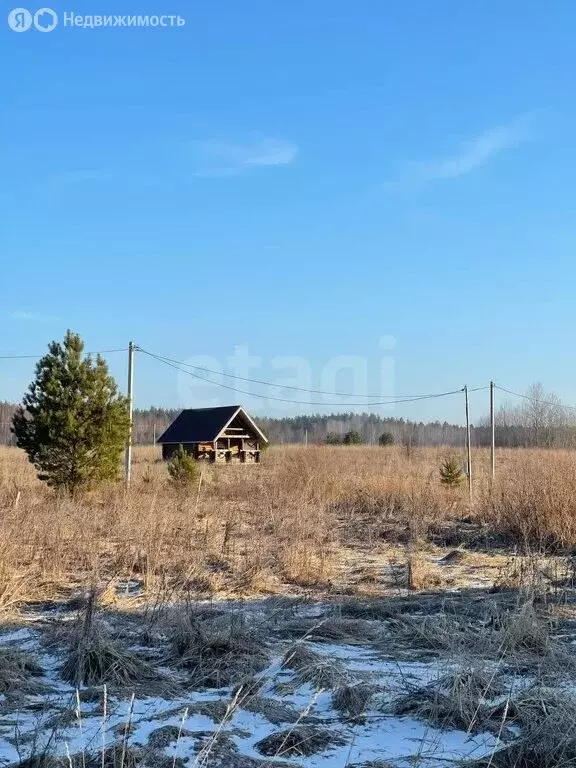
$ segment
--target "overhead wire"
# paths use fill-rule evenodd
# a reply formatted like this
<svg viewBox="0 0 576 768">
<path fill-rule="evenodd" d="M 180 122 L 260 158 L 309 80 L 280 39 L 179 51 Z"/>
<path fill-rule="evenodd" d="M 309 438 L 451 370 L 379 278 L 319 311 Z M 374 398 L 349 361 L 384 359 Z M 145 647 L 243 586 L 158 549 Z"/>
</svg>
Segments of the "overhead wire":
<svg viewBox="0 0 576 768">
<path fill-rule="evenodd" d="M 38 355 L 0 355 L 0 360 L 32 359 L 40 359 L 46 355 L 45 353 Z M 110 349 L 98 351 L 87 352 L 84 354 L 91 355 L 108 354 L 112 353 L 121 352 L 127 352 L 129 348 L 118 348 L 116 349 Z"/>
<path fill-rule="evenodd" d="M 576 411 L 576 406 L 572 406 L 563 404 L 559 402 L 547 401 L 532 397 L 528 395 L 517 392 L 495 384 L 495 388 L 499 390 L 526 400 L 539 404 L 562 408 Z"/>
<path fill-rule="evenodd" d="M 221 376 L 234 379 L 276 388 L 300 391 L 309 394 L 320 394 L 341 397 L 354 397 L 381 398 L 397 400 L 400 398 L 408 400 L 416 399 L 433 398 L 464 391 L 464 387 L 447 393 L 415 394 L 397 394 L 393 395 L 373 394 L 349 393 L 304 388 L 293 385 L 281 384 L 263 380 L 249 378 L 214 370 L 204 367 L 191 364 L 184 361 L 179 361 L 172 358 L 154 353 L 137 346 L 137 350 L 163 361 L 174 365 L 187 367 L 217 376 Z M 467 389 L 472 392 L 488 389 L 488 386 Z M 203 380 L 210 381 L 208 378 Z"/>
<path fill-rule="evenodd" d="M 134 349 L 185 374 L 209 384 L 253 397 L 300 405 L 337 406 L 348 405 L 356 407 L 392 405 L 445 397 L 464 392 L 464 387 L 449 391 L 437 393 L 428 393 L 412 395 L 394 395 L 349 393 L 306 388 L 245 377 L 213 370 L 205 367 L 195 365 L 151 352 L 135 344 Z M 190 368 L 204 373 L 273 388 L 290 390 L 310 394 L 326 395 L 343 398 L 366 398 L 368 402 L 352 403 L 332 403 L 304 401 L 256 393 L 241 389 L 200 375 L 185 368 Z M 0 360 L 13 360 L 40 359 L 45 355 L 23 355 L 0 355 Z M 85 352 L 90 355 L 109 354 L 129 351 L 127 347 Z M 468 388 L 469 393 L 485 390 L 489 386 Z M 504 391 L 524 397 L 518 393 L 498 387 Z M 370 402 L 376 398 L 380 398 L 379 402 Z"/>
<path fill-rule="evenodd" d="M 208 379 L 182 367 L 179 363 L 155 354 L 146 350 L 141 347 L 137 347 L 138 351 L 172 368 L 203 382 L 242 394 L 263 399 L 301 405 L 334 406 L 340 406 L 345 405 L 357 407 L 398 404 L 439 398 L 463 392 L 464 388 L 446 392 L 412 396 L 377 402 L 347 403 L 334 403 L 303 401 L 263 394 L 255 393 L 222 383 Z M 255 380 L 248 380 L 254 383 L 258 383 L 273 387 L 283 387 L 271 382 L 259 382 Z M 352 394 L 340 395 L 344 397 L 355 397 L 359 395 Z M 299 388 L 302 392 L 314 393 L 314 390 L 304 390 Z M 324 393 L 333 395 L 336 393 Z"/>
<path fill-rule="evenodd" d="M 330 391 L 304 388 L 293 385 L 281 384 L 269 381 L 244 377 L 219 371 L 177 360 L 145 350 L 141 347 L 137 347 L 138 350 L 155 357 L 165 362 L 169 362 L 176 365 L 182 366 L 214 375 L 266 386 L 303 392 L 309 394 L 317 394 L 328 395 L 338 397 L 349 397 L 353 396 L 357 397 L 390 399 L 420 397 L 423 395 L 401 394 L 390 395 L 376 394 L 353 394 L 335 391 Z M 434 393 L 428 396 L 433 397 L 437 393 Z"/>
</svg>

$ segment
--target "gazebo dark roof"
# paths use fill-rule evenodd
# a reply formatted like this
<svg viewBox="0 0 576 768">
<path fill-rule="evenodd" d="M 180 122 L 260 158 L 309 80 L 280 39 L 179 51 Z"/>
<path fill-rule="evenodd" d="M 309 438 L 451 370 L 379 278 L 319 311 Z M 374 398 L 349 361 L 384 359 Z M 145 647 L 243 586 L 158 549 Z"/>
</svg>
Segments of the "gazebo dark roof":
<svg viewBox="0 0 576 768">
<path fill-rule="evenodd" d="M 183 444 L 203 442 L 213 442 L 236 415 L 241 413 L 262 439 L 267 442 L 266 438 L 241 406 L 237 405 L 197 409 L 185 409 L 156 441 L 160 444 L 169 443 L 179 443 Z"/>
</svg>

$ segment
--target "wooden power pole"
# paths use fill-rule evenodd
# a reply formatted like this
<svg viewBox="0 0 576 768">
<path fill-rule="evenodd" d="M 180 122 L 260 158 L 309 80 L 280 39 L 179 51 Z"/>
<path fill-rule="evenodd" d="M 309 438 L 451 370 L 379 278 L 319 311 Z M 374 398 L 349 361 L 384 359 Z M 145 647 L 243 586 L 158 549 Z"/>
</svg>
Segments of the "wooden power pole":
<svg viewBox="0 0 576 768">
<path fill-rule="evenodd" d="M 495 386 L 493 380 L 490 383 L 490 418 L 491 440 L 491 450 L 490 454 L 491 462 L 491 475 L 492 481 L 495 477 L 495 413 L 494 392 Z"/>
<path fill-rule="evenodd" d="M 467 458 L 467 471 L 469 494 L 470 501 L 472 501 L 472 472 L 471 449 L 471 433 L 470 429 L 469 406 L 468 389 L 466 385 L 464 388 L 465 398 L 466 426 L 466 436 Z"/>
<path fill-rule="evenodd" d="M 130 340 L 128 350 L 128 376 L 127 393 L 129 416 L 129 433 L 125 456 L 125 474 L 126 484 L 129 485 L 131 480 L 132 446 L 133 416 L 133 391 L 134 369 L 134 355 L 135 347 L 134 343 Z"/>
</svg>

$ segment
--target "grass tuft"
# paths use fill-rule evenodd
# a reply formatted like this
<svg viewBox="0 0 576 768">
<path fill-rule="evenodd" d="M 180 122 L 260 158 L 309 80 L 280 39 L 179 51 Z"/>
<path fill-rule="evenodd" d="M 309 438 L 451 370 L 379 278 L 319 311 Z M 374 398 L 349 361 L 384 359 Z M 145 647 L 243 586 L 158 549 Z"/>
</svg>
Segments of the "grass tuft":
<svg viewBox="0 0 576 768">
<path fill-rule="evenodd" d="M 263 754 L 272 757 L 301 757 L 310 756 L 326 750 L 332 746 L 344 745 L 345 741 L 335 732 L 319 726 L 311 725 L 299 725 L 287 730 L 273 733 L 256 743 L 255 748 Z"/>
<path fill-rule="evenodd" d="M 347 683 L 346 671 L 340 662 L 327 657 L 299 644 L 287 652 L 284 658 L 283 667 L 296 671 L 292 684 L 288 684 L 287 688 L 296 688 L 302 685 L 311 684 L 318 690 L 331 690 Z"/>
<path fill-rule="evenodd" d="M 435 728 L 449 728 L 476 731 L 485 730 L 494 726 L 494 712 L 486 701 L 503 694 L 505 689 L 493 675 L 473 667 L 464 667 L 456 672 L 442 677 L 425 686 L 415 689 L 396 699 L 392 706 L 393 714 L 400 716 L 411 715 L 425 720 Z"/>
<path fill-rule="evenodd" d="M 361 718 L 365 715 L 370 701 L 377 689 L 375 687 L 365 683 L 354 683 L 352 684 L 339 686 L 334 692 L 332 696 L 332 703 L 334 708 L 344 717 L 355 720 Z"/>
<path fill-rule="evenodd" d="M 105 684 L 120 686 L 142 684 L 147 683 L 156 677 L 151 666 L 110 638 L 94 623 L 89 635 L 74 633 L 66 659 L 61 669 L 62 678 L 73 685 L 84 685 L 89 686 Z"/>
<path fill-rule="evenodd" d="M 30 654 L 9 648 L 0 648 L 0 694 L 7 694 L 15 691 L 19 692 L 23 692 L 31 686 L 31 678 L 35 677 L 39 677 L 43 675 L 43 670 L 32 655 Z"/>
<path fill-rule="evenodd" d="M 360 619 L 329 617 L 321 620 L 315 619 L 298 619 L 286 624 L 282 631 L 284 636 L 300 638 L 319 643 L 342 643 L 352 645 L 376 641 L 380 635 L 380 629 L 370 622 Z"/>
<path fill-rule="evenodd" d="M 220 688 L 240 683 L 248 676 L 264 668 L 268 660 L 268 654 L 260 636 L 252 629 L 248 627 L 242 617 L 235 615 L 200 619 L 191 615 L 178 623 L 174 631 L 173 642 L 173 659 L 190 673 L 192 684 L 208 688 Z"/>
</svg>

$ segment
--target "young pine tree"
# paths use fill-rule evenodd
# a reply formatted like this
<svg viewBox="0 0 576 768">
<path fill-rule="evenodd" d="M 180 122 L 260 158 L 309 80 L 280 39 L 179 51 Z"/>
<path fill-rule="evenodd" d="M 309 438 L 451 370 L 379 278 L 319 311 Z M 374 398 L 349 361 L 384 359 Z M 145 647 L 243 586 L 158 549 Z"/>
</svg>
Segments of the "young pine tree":
<svg viewBox="0 0 576 768">
<path fill-rule="evenodd" d="M 364 441 L 361 433 L 356 430 L 349 430 L 344 436 L 343 441 L 345 445 L 362 445 Z"/>
<path fill-rule="evenodd" d="M 440 482 L 447 487 L 454 488 L 459 486 L 464 479 L 464 475 L 460 467 L 457 459 L 453 457 L 449 457 L 444 460 L 440 469 Z"/>
<path fill-rule="evenodd" d="M 167 465 L 168 472 L 172 481 L 177 485 L 184 487 L 194 484 L 196 476 L 196 462 L 194 458 L 188 454 L 182 445 L 179 445 L 178 450 L 169 461 Z"/>
<path fill-rule="evenodd" d="M 127 442 L 130 428 L 127 399 L 120 394 L 103 358 L 83 357 L 84 344 L 78 335 L 68 330 L 62 343 L 51 342 L 49 352 L 36 365 L 35 377 L 13 417 L 12 429 L 19 447 L 23 448 L 38 471 L 38 477 L 53 487 L 65 490 L 72 494 L 81 489 L 92 487 L 104 481 L 117 479 L 121 456 Z"/>
</svg>

